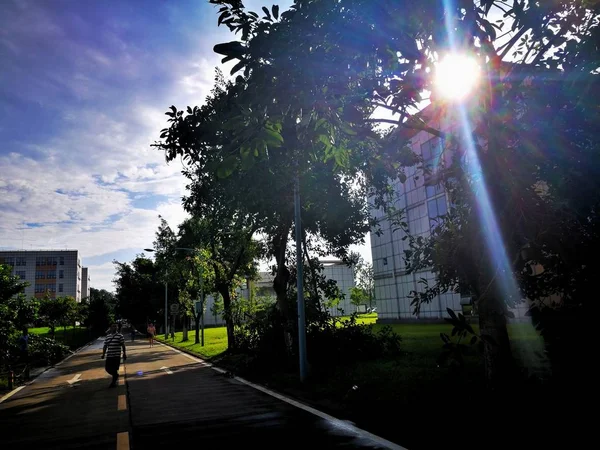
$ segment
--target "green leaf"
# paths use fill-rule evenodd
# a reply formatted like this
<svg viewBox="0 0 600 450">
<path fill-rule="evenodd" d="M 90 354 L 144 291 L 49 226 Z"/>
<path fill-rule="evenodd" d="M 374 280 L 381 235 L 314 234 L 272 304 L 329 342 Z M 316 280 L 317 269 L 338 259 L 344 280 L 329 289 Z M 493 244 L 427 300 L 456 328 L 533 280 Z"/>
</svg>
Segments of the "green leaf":
<svg viewBox="0 0 600 450">
<path fill-rule="evenodd" d="M 272 9 L 273 17 L 277 20 L 279 16 L 279 6 L 277 5 L 273 5 Z"/>
<path fill-rule="evenodd" d="M 235 74 L 237 72 L 243 68 L 245 67 L 246 62 L 245 60 L 241 60 L 231 69 L 230 74 L 231 75 Z"/>
<path fill-rule="evenodd" d="M 233 41 L 225 43 L 218 44 L 213 47 L 213 52 L 227 56 L 232 56 L 238 58 L 242 58 L 245 54 L 247 49 L 238 41 Z"/>
<path fill-rule="evenodd" d="M 458 319 L 455 313 L 451 308 L 447 308 L 447 312 L 452 319 L 454 320 L 458 320 Z"/>
<path fill-rule="evenodd" d="M 262 9 L 268 19 L 271 20 L 271 15 L 269 11 L 266 7 L 263 6 Z"/>
<path fill-rule="evenodd" d="M 265 142 L 272 147 L 279 147 L 283 144 L 284 140 L 280 133 L 268 128 L 264 128 L 261 134 L 264 138 Z"/>
</svg>

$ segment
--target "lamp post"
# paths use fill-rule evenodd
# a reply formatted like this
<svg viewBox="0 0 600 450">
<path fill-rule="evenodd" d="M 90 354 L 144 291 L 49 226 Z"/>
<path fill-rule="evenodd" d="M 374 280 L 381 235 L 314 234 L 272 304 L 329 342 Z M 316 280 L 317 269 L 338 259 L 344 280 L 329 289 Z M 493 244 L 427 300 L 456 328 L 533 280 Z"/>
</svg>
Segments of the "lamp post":
<svg viewBox="0 0 600 450">
<path fill-rule="evenodd" d="M 307 365 L 306 336 L 305 309 L 303 289 L 303 264 L 302 249 L 301 210 L 299 184 L 299 175 L 296 174 L 294 189 L 294 210 L 295 214 L 294 218 L 295 226 L 296 250 L 297 276 L 297 301 L 298 323 L 299 364 L 300 381 L 304 382 L 307 375 Z"/>
</svg>

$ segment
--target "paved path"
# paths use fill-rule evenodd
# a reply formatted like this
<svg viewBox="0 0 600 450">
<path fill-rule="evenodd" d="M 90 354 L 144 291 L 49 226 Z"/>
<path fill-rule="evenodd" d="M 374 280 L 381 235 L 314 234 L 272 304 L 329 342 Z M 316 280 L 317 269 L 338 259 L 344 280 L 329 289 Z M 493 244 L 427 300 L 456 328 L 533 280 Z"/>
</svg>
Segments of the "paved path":
<svg viewBox="0 0 600 450">
<path fill-rule="evenodd" d="M 128 358 L 126 368 L 126 384 L 114 389 L 106 388 L 111 378 L 103 371 L 103 361 L 99 359 L 102 343 L 99 341 L 47 373 L 0 405 L 0 437 L 3 448 L 20 448 L 41 447 L 45 449 L 94 448 L 102 449 L 127 448 L 140 449 L 161 447 L 176 448 L 185 445 L 203 445 L 218 444 L 220 448 L 250 447 L 254 444 L 263 448 L 338 448 L 401 448 L 319 412 L 294 404 L 293 400 L 275 397 L 217 371 L 204 362 L 160 344 L 151 349 L 145 341 L 128 342 Z"/>
<path fill-rule="evenodd" d="M 104 362 L 100 358 L 103 342 L 99 340 L 71 358 L 42 374 L 31 384 L 0 404 L 0 448 L 15 449 L 42 448 L 47 449 L 71 449 L 84 447 L 94 449 L 115 449 L 117 444 L 117 433 L 129 431 L 128 411 L 118 411 L 119 398 L 124 398 L 126 391 L 124 384 L 115 389 L 107 389 L 111 377 L 104 371 Z"/>
</svg>

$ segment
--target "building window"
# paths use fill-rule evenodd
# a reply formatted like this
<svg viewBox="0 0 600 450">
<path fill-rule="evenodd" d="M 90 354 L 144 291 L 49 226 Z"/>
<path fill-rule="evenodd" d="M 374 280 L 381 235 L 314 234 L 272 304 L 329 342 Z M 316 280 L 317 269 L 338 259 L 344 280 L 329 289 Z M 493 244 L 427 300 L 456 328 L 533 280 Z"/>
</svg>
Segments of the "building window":
<svg viewBox="0 0 600 450">
<path fill-rule="evenodd" d="M 433 199 L 428 200 L 428 212 L 430 228 L 432 229 L 440 223 L 438 218 L 447 214 L 447 204 L 445 196 L 443 195 Z"/>
<path fill-rule="evenodd" d="M 427 209 L 426 205 L 421 203 L 407 210 L 407 216 L 409 228 L 410 235 L 416 235 L 424 233 L 428 231 L 426 219 L 427 215 Z"/>
<path fill-rule="evenodd" d="M 437 169 L 439 168 L 443 146 L 443 141 L 438 137 L 434 137 L 421 145 L 421 155 L 423 159 L 423 163 L 425 168 L 424 181 L 427 186 L 429 180 L 436 175 Z"/>
<path fill-rule="evenodd" d="M 48 265 L 51 265 L 56 266 L 57 264 L 57 258 L 55 257 L 49 257 L 48 260 Z"/>
<path fill-rule="evenodd" d="M 15 258 L 13 257 L 5 257 L 3 263 L 4 264 L 9 266 L 14 267 L 15 263 Z"/>
<path fill-rule="evenodd" d="M 63 285 L 61 282 L 58 286 L 58 292 L 61 293 L 63 292 Z"/>
<path fill-rule="evenodd" d="M 59 259 L 59 265 L 64 265 L 64 256 L 60 256 Z"/>
<path fill-rule="evenodd" d="M 56 271 L 54 270 L 50 270 L 52 271 L 48 271 L 46 277 L 48 279 L 56 279 Z"/>
<path fill-rule="evenodd" d="M 382 259 L 383 261 L 383 265 L 387 265 L 388 263 L 387 257 L 383 257 Z"/>
<path fill-rule="evenodd" d="M 46 285 L 46 288 L 48 292 L 52 293 L 56 293 L 56 285 L 54 284 L 50 285 Z"/>
<path fill-rule="evenodd" d="M 37 270 L 36 273 L 35 278 L 38 279 L 45 279 L 46 277 L 46 272 Z"/>
<path fill-rule="evenodd" d="M 62 279 L 64 278 L 64 270 L 59 270 L 59 278 Z"/>
<path fill-rule="evenodd" d="M 22 271 L 18 270 L 14 274 L 22 280 L 25 280 L 26 278 L 26 271 Z"/>
<path fill-rule="evenodd" d="M 45 286 L 47 285 L 41 284 L 36 283 L 35 286 L 35 293 L 41 293 L 45 292 Z"/>
<path fill-rule="evenodd" d="M 19 266 L 26 266 L 26 258 L 24 257 L 17 257 L 16 260 L 16 265 Z"/>
</svg>

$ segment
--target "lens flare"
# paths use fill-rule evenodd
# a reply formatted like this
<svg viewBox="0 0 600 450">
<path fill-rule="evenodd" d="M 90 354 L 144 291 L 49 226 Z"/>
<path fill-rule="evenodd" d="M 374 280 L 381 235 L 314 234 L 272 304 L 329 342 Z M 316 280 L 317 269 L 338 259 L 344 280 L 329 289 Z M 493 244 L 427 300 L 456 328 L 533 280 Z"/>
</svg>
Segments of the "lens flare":
<svg viewBox="0 0 600 450">
<path fill-rule="evenodd" d="M 435 80 L 436 92 L 446 99 L 457 101 L 463 100 L 476 86 L 478 82 L 480 73 L 480 68 L 475 59 L 467 55 L 457 53 L 453 53 L 444 56 L 438 63 L 435 70 Z"/>
</svg>

